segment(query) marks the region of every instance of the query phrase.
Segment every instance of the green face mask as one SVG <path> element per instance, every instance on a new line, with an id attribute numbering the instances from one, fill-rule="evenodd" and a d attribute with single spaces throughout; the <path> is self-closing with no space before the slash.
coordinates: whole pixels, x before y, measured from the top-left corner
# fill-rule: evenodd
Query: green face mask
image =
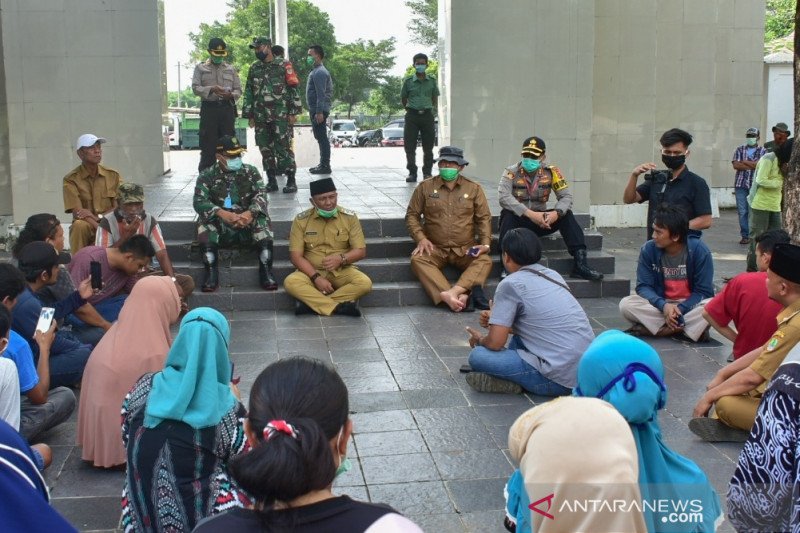
<path id="1" fill-rule="evenodd" d="M 306 58 L 306 64 L 310 67 L 314 65 L 314 59 L 312 56 L 308 55 Z"/>
<path id="2" fill-rule="evenodd" d="M 329 219 L 337 215 L 338 213 L 338 206 L 331 210 L 324 210 L 318 207 L 317 208 L 317 213 L 323 218 Z"/>
<path id="3" fill-rule="evenodd" d="M 224 57 L 220 56 L 213 56 L 212 54 L 211 59 L 212 63 L 217 65 L 222 63 L 224 59 Z"/>
<path id="4" fill-rule="evenodd" d="M 448 182 L 453 181 L 458 177 L 459 169 L 455 168 L 439 168 L 439 175 L 443 180 Z"/>

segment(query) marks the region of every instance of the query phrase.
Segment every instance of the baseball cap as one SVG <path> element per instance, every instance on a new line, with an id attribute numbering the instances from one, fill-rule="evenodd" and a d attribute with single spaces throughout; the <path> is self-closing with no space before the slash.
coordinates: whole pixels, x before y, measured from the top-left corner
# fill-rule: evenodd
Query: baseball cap
<path id="1" fill-rule="evenodd" d="M 533 136 L 526 139 L 523 143 L 521 155 L 532 155 L 537 158 L 541 156 L 545 151 L 546 147 L 545 143 L 540 137 Z"/>
<path id="2" fill-rule="evenodd" d="M 119 185 L 118 190 L 118 196 L 119 204 L 142 203 L 144 202 L 144 191 L 142 186 L 138 184 L 126 182 Z"/>
<path id="3" fill-rule="evenodd" d="M 240 144 L 236 136 L 227 135 L 219 138 L 216 148 L 217 152 L 221 152 L 229 156 L 235 156 L 240 154 L 246 150 L 240 145 Z"/>
<path id="4" fill-rule="evenodd" d="M 790 134 L 790 131 L 786 123 L 781 122 L 777 122 L 772 128 L 772 132 L 779 131 L 785 133 Z"/>
<path id="5" fill-rule="evenodd" d="M 228 55 L 226 44 L 224 40 L 216 37 L 211 39 L 208 44 L 208 50 L 212 56 L 224 57 Z"/>
<path id="6" fill-rule="evenodd" d="M 272 45 L 271 40 L 267 37 L 262 36 L 253 38 L 253 42 L 249 46 L 250 49 L 254 49 L 260 46 L 265 45 L 270 46 Z"/>
<path id="7" fill-rule="evenodd" d="M 760 136 L 760 132 L 758 128 L 753 127 L 746 129 L 746 136 L 753 136 L 757 137 Z"/>
<path id="8" fill-rule="evenodd" d="M 76 150 L 86 147 L 94 146 L 98 142 L 102 144 L 108 141 L 104 138 L 98 137 L 93 134 L 82 134 L 78 139 L 76 143 Z"/>
<path id="9" fill-rule="evenodd" d="M 71 258 L 69 254 L 64 252 L 58 253 L 52 245 L 44 241 L 35 241 L 29 243 L 22 248 L 17 257 L 19 269 L 27 275 L 51 270 L 55 265 L 68 264 Z"/>

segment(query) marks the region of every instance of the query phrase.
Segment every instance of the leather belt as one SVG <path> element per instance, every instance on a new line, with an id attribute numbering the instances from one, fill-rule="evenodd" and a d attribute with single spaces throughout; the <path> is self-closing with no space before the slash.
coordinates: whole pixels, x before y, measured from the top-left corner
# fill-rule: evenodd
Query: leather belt
<path id="1" fill-rule="evenodd" d="M 433 110 L 429 109 L 422 109 L 422 110 L 410 108 L 406 108 L 406 111 L 409 113 L 423 115 L 431 112 Z"/>
<path id="2" fill-rule="evenodd" d="M 200 105 L 203 107 L 224 107 L 233 105 L 231 100 L 208 101 L 203 100 Z"/>

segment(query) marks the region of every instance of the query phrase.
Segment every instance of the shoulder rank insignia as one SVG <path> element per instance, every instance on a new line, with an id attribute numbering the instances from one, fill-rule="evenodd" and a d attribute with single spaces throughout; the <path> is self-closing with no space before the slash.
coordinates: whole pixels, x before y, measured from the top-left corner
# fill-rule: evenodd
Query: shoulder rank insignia
<path id="1" fill-rule="evenodd" d="M 515 173 L 509 170 L 506 170 L 504 174 L 504 176 L 506 179 L 513 180 L 515 177 Z"/>
<path id="2" fill-rule="evenodd" d="M 315 208 L 310 208 L 300 213 L 295 217 L 298 219 L 303 219 L 308 217 L 313 213 L 314 209 Z"/>
<path id="3" fill-rule="evenodd" d="M 339 212 L 350 216 L 356 216 L 356 214 L 353 210 L 340 206 L 338 206 L 338 208 Z"/>

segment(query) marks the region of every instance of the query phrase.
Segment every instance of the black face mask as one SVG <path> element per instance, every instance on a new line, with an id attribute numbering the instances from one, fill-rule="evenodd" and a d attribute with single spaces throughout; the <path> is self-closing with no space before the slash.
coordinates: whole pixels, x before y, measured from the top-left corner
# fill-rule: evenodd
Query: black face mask
<path id="1" fill-rule="evenodd" d="M 259 51 L 255 53 L 255 55 L 260 61 L 264 61 L 267 58 L 267 54 L 266 53 L 262 51 Z"/>
<path id="2" fill-rule="evenodd" d="M 666 166 L 668 168 L 672 170 L 676 170 L 685 164 L 686 155 L 673 156 L 675 155 L 662 155 L 662 161 Z"/>

